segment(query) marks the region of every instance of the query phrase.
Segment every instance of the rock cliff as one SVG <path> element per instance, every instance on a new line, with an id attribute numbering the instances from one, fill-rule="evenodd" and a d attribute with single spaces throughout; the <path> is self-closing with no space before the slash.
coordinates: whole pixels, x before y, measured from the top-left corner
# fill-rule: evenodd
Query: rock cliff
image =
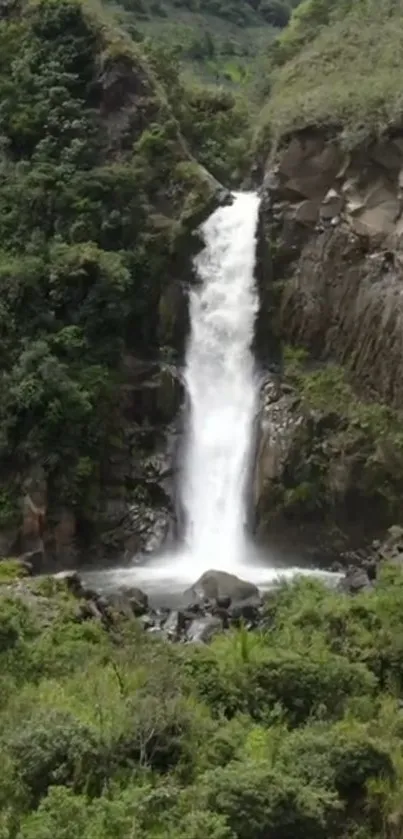
<path id="1" fill-rule="evenodd" d="M 271 304 L 266 306 L 266 328 L 285 344 L 304 349 L 304 362 L 297 377 L 290 375 L 292 365 L 285 363 L 287 393 L 274 396 L 264 402 L 260 453 L 256 470 L 256 500 L 261 531 L 266 531 L 263 521 L 277 507 L 291 509 L 299 522 L 312 515 L 318 524 L 351 526 L 373 531 L 374 519 L 378 527 L 402 516 L 399 499 L 403 473 L 399 416 L 403 406 L 403 340 L 402 323 L 403 241 L 402 194 L 403 180 L 403 134 L 398 131 L 347 153 L 334 133 L 311 129 L 294 134 L 268 162 L 264 179 L 262 222 L 271 255 L 271 277 L 265 283 L 271 285 Z"/>
<path id="2" fill-rule="evenodd" d="M 279 313 L 281 330 L 286 338 L 312 349 L 316 358 L 334 358 L 351 370 L 361 389 L 365 387 L 373 391 L 390 404 L 401 407 L 403 399 L 402 374 L 403 344 L 401 298 L 403 231 L 403 133 L 349 153 L 344 152 L 336 142 L 319 133 L 307 132 L 295 136 L 280 155 L 279 162 L 267 173 L 266 186 L 270 204 L 270 233 L 276 244 L 274 259 L 276 278 L 287 280 Z"/>

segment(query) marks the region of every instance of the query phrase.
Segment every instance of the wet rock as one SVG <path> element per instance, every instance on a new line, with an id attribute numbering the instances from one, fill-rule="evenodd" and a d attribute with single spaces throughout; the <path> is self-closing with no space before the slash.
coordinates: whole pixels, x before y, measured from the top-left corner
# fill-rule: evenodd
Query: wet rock
<path id="1" fill-rule="evenodd" d="M 221 623 L 223 629 L 228 629 L 230 625 L 230 616 L 228 610 L 216 605 L 212 609 L 212 614 L 220 619 Z"/>
<path id="2" fill-rule="evenodd" d="M 189 619 L 193 620 L 195 616 L 199 615 L 203 613 L 202 605 L 198 601 L 190 603 L 182 610 L 185 615 L 189 617 Z"/>
<path id="3" fill-rule="evenodd" d="M 366 572 L 370 581 L 372 582 L 376 579 L 377 575 L 378 564 L 375 558 L 373 557 L 367 559 L 363 561 L 362 566 Z"/>
<path id="4" fill-rule="evenodd" d="M 62 571 L 54 574 L 54 579 L 65 584 L 66 588 L 76 597 L 82 597 L 84 594 L 84 588 L 80 577 L 76 570 L 68 570 L 66 571 Z"/>
<path id="5" fill-rule="evenodd" d="M 344 578 L 340 582 L 338 586 L 339 590 L 343 591 L 350 594 L 356 594 L 364 590 L 370 589 L 372 586 L 371 581 L 366 570 L 363 568 L 349 568 Z"/>
<path id="6" fill-rule="evenodd" d="M 143 615 L 149 609 L 148 597 L 142 590 L 136 587 L 132 587 L 132 588 L 125 590 L 124 595 L 129 601 L 134 615 L 139 616 Z"/>
<path id="7" fill-rule="evenodd" d="M 342 574 L 344 570 L 343 564 L 339 561 L 336 560 L 331 564 L 330 571 L 335 574 Z"/>
<path id="8" fill-rule="evenodd" d="M 232 623 L 238 625 L 243 622 L 245 622 L 251 626 L 257 626 L 260 620 L 260 615 L 259 608 L 261 604 L 260 598 L 249 598 L 247 601 L 233 605 L 229 611 L 229 617 Z"/>
<path id="9" fill-rule="evenodd" d="M 138 617 L 145 614 L 148 609 L 148 596 L 138 588 L 132 588 L 124 591 L 108 594 L 106 597 L 108 604 L 114 611 L 127 616 L 134 616 Z"/>
<path id="10" fill-rule="evenodd" d="M 332 188 L 328 192 L 322 202 L 320 213 L 322 219 L 326 220 L 330 220 L 336 217 L 338 217 L 343 207 L 344 199 L 336 190 Z"/>
<path id="11" fill-rule="evenodd" d="M 43 547 L 32 551 L 25 552 L 21 557 L 21 561 L 25 564 L 31 568 L 31 574 L 39 574 L 43 572 L 45 564 L 45 552 Z"/>
<path id="12" fill-rule="evenodd" d="M 378 560 L 384 560 L 393 562 L 398 564 L 403 563 L 403 528 L 397 525 L 394 525 L 388 529 L 386 538 L 381 542 L 374 544 Z"/>
<path id="13" fill-rule="evenodd" d="M 252 597 L 259 598 L 259 591 L 255 585 L 226 572 L 212 569 L 204 573 L 190 589 L 185 592 L 184 597 L 189 598 L 189 602 L 200 602 L 203 600 L 213 601 L 223 597 L 230 598 L 232 602 L 241 602 Z"/>
<path id="14" fill-rule="evenodd" d="M 150 553 L 159 549 L 165 541 L 170 531 L 172 524 L 172 516 L 169 511 L 158 508 L 154 508 L 145 503 L 135 501 L 129 505 L 125 505 L 123 519 L 119 522 L 111 523 L 111 527 L 104 531 L 101 536 L 102 548 L 105 554 L 112 555 L 123 551 L 123 560 L 130 559 L 137 553 Z"/>
<path id="15" fill-rule="evenodd" d="M 262 389 L 262 406 L 259 418 L 258 443 L 253 487 L 252 488 L 258 535 L 265 529 L 266 513 L 272 514 L 275 510 L 279 487 L 283 485 L 285 475 L 291 463 L 295 463 L 299 452 L 304 452 L 304 444 L 309 432 L 309 417 L 306 411 L 300 404 L 300 400 L 293 389 L 285 390 L 284 386 L 279 390 L 273 382 L 269 380 Z"/>
<path id="16" fill-rule="evenodd" d="M 15 525 L 14 527 L 9 527 L 1 529 L 0 534 L 0 560 L 9 558 L 10 556 L 14 556 L 16 552 L 16 547 L 18 544 L 19 530 L 19 526 Z"/>
<path id="17" fill-rule="evenodd" d="M 366 390 L 378 395 L 382 401 L 400 408 L 403 394 L 403 370 L 401 344 L 403 309 L 401 292 L 403 225 L 402 212 L 403 160 L 403 138 L 386 138 L 361 146 L 347 154 L 338 143 L 330 142 L 325 131 L 314 130 L 293 136 L 279 152 L 275 165 L 264 174 L 263 225 L 268 242 L 274 242 L 272 271 L 274 280 L 280 280 L 274 320 L 275 326 L 285 341 L 311 350 L 316 359 L 330 359 L 347 367 L 359 386 L 364 382 Z M 267 309 L 266 330 L 273 325 L 273 313 Z M 391 253 L 392 259 L 386 265 L 384 253 Z M 316 208 L 319 204 L 319 224 L 315 224 Z M 274 163 L 270 155 L 269 167 Z"/>
<path id="18" fill-rule="evenodd" d="M 313 226 L 317 222 L 319 211 L 319 201 L 315 201 L 305 200 L 298 205 L 294 210 L 294 217 L 295 221 L 304 224 Z"/>
<path id="19" fill-rule="evenodd" d="M 207 643 L 218 633 L 222 630 L 222 623 L 219 617 L 211 615 L 207 615 L 193 621 L 187 631 L 186 635 L 189 642 L 194 643 Z"/>
<path id="20" fill-rule="evenodd" d="M 177 640 L 179 636 L 179 612 L 175 610 L 170 613 L 167 618 L 163 625 L 163 631 L 164 637 L 170 640 Z"/>
<path id="21" fill-rule="evenodd" d="M 91 600 L 80 603 L 77 608 L 76 615 L 76 621 L 81 622 L 93 619 L 100 621 L 105 621 L 105 615 L 103 611 L 99 608 L 99 603 Z"/>
<path id="22" fill-rule="evenodd" d="M 142 627 L 145 631 L 149 631 L 150 629 L 154 628 L 156 624 L 155 622 L 155 618 L 150 614 L 145 614 L 141 616 L 140 616 L 139 620 Z"/>
<path id="23" fill-rule="evenodd" d="M 221 609 L 228 610 L 231 605 L 231 599 L 228 595 L 220 596 L 216 598 L 216 605 Z"/>

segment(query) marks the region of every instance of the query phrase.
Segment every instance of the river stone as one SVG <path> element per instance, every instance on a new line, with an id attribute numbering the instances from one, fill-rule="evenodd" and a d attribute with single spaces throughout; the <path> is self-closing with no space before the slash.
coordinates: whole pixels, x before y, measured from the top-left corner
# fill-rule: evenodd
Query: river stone
<path id="1" fill-rule="evenodd" d="M 175 610 L 175 611 L 170 612 L 163 626 L 163 632 L 165 637 L 169 639 L 176 639 L 179 634 L 179 612 Z"/>
<path id="2" fill-rule="evenodd" d="M 235 575 L 223 571 L 215 570 L 209 570 L 202 575 L 191 588 L 186 591 L 184 595 L 185 600 L 194 601 L 205 599 L 208 600 L 215 600 L 223 598 L 230 598 L 232 603 L 238 603 L 251 598 L 259 599 L 259 592 L 257 588 L 254 584 L 239 578 Z"/>
<path id="3" fill-rule="evenodd" d="M 340 590 L 350 594 L 355 594 L 363 590 L 366 590 L 372 587 L 370 579 L 367 572 L 364 568 L 351 568 L 348 569 L 344 578 L 340 582 L 338 587 Z"/>
<path id="4" fill-rule="evenodd" d="M 131 588 L 127 589 L 123 589 L 118 592 L 112 592 L 104 596 L 109 606 L 115 611 L 128 617 L 133 615 L 137 617 L 145 614 L 148 609 L 148 596 L 138 588 Z"/>
<path id="5" fill-rule="evenodd" d="M 64 570 L 66 571 L 61 571 L 54 574 L 53 577 L 56 581 L 64 583 L 66 587 L 74 596 L 79 597 L 83 596 L 84 592 L 84 588 L 80 577 L 76 570 Z"/>
<path id="6" fill-rule="evenodd" d="M 212 639 L 212 637 L 222 630 L 222 622 L 217 616 L 207 615 L 205 617 L 199 618 L 193 621 L 188 629 L 186 634 L 187 640 L 193 643 L 206 643 Z"/>

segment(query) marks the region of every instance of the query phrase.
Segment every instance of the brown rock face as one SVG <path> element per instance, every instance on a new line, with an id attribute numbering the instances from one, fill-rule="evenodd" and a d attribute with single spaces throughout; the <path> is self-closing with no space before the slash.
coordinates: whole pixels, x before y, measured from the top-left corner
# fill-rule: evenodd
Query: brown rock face
<path id="1" fill-rule="evenodd" d="M 262 205 L 262 227 L 271 251 L 271 275 L 267 282 L 276 305 L 266 306 L 264 297 L 258 328 L 276 335 L 283 342 L 309 350 L 309 361 L 304 371 L 325 371 L 329 365 L 345 371 L 353 405 L 374 408 L 374 417 L 386 405 L 394 409 L 394 432 L 382 431 L 381 425 L 370 428 L 350 414 L 345 396 L 320 403 L 309 400 L 309 382 L 293 379 L 293 388 L 268 381 L 264 387 L 253 491 L 258 536 L 273 543 L 280 532 L 310 531 L 311 545 L 321 532 L 327 545 L 362 544 L 401 517 L 399 510 L 403 473 L 397 418 L 403 404 L 403 133 L 347 154 L 335 140 L 316 130 L 293 137 L 266 174 Z"/>
<path id="2" fill-rule="evenodd" d="M 320 359 L 332 358 L 347 367 L 354 375 L 362 391 L 376 391 L 379 397 L 395 407 L 403 406 L 403 328 L 402 274 L 395 255 L 387 251 L 366 251 L 368 243 L 342 225 L 335 230 L 320 232 L 304 246 L 300 255 L 297 269 L 285 288 L 279 314 L 283 333 L 292 341 L 308 347 Z"/>
<path id="3" fill-rule="evenodd" d="M 295 409 L 295 394 L 283 392 L 273 380 L 269 379 L 262 389 L 262 397 L 261 420 L 253 489 L 254 503 L 259 520 L 267 510 L 274 509 L 276 502 L 276 488 L 283 483 L 285 472 L 293 457 L 293 450 L 300 445 L 306 430 L 306 419 L 300 411 Z"/>
<path id="4" fill-rule="evenodd" d="M 317 359 L 332 359 L 346 366 L 352 373 L 361 390 L 376 392 L 381 399 L 396 407 L 403 407 L 403 204 L 403 136 L 393 137 L 348 155 L 322 134 L 310 132 L 293 138 L 266 177 L 265 222 L 267 237 L 275 243 L 273 262 L 274 278 L 284 283 L 277 315 L 277 326 L 284 339 L 308 347 Z"/>

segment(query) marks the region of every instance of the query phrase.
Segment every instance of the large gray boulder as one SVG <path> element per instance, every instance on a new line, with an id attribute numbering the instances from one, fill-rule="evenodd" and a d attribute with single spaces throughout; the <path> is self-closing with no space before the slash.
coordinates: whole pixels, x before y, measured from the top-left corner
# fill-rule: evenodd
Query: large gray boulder
<path id="1" fill-rule="evenodd" d="M 253 599 L 258 600 L 260 597 L 258 588 L 252 583 L 241 579 L 235 575 L 222 571 L 212 569 L 204 573 L 196 582 L 193 586 L 184 593 L 184 599 L 188 602 L 193 602 L 206 599 L 211 601 L 223 598 L 229 598 L 232 603 L 240 603 L 244 601 Z"/>

